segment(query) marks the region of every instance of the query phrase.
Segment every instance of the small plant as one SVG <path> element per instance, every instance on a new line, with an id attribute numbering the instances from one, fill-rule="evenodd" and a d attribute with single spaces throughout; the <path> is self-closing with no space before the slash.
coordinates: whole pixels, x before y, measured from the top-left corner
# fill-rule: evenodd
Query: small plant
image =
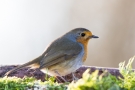
<path id="1" fill-rule="evenodd" d="M 132 58 L 130 58 L 127 65 L 125 65 L 125 62 L 119 64 L 119 69 L 121 74 L 123 75 L 124 79 L 120 79 L 121 81 L 121 83 L 119 85 L 127 90 L 135 90 L 135 72 L 132 68 L 132 64 L 134 60 L 135 56 Z"/>

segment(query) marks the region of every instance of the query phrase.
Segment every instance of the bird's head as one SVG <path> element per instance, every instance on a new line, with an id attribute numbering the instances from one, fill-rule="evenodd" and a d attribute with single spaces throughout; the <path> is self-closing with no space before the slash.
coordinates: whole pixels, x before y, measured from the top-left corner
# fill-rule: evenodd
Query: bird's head
<path id="1" fill-rule="evenodd" d="M 69 36 L 67 37 L 74 41 L 76 41 L 82 43 L 87 43 L 90 39 L 95 38 L 99 38 L 99 37 L 92 34 L 92 32 L 87 29 L 83 28 L 76 28 L 72 30 L 65 35 Z"/>

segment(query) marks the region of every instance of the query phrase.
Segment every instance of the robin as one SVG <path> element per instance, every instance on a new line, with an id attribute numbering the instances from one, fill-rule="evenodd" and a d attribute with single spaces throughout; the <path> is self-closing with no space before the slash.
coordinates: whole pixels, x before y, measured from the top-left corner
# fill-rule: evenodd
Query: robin
<path id="1" fill-rule="evenodd" d="M 38 68 L 45 73 L 46 73 L 52 76 L 59 76 L 66 81 L 62 76 L 64 76 L 71 73 L 75 71 L 82 66 L 84 61 L 85 61 L 87 57 L 87 53 L 88 49 L 87 50 L 88 41 L 93 38 L 98 38 L 98 36 L 93 35 L 88 29 L 82 28 L 76 28 L 68 32 L 64 35 L 53 41 L 45 51 L 45 52 L 38 57 L 33 60 L 30 61 L 13 69 L 9 71 L 4 75 L 8 76 L 11 73 L 24 67 L 28 66 L 36 68 Z"/>

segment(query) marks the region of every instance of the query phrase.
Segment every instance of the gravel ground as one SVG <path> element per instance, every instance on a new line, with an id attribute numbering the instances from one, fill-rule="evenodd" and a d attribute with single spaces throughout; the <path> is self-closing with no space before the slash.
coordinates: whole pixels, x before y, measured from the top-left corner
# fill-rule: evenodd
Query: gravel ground
<path id="1" fill-rule="evenodd" d="M 26 68 L 21 69 L 10 74 L 9 76 L 12 76 L 10 77 L 14 76 L 22 78 L 25 76 L 31 77 L 32 76 L 39 80 L 40 79 L 41 81 L 45 81 L 45 74 L 43 73 L 38 69 L 31 69 L 28 67 L 24 67 Z M 74 74 L 78 79 L 82 77 L 83 72 L 87 69 L 90 69 L 90 72 L 88 73 L 91 73 L 95 71 L 95 70 L 99 70 L 99 75 L 101 74 L 106 70 L 112 74 L 113 75 L 117 77 L 120 76 L 118 77 L 122 77 L 122 75 L 120 74 L 118 69 L 116 68 L 112 68 L 98 67 L 83 66 L 77 70 L 76 69 L 76 73 L 75 71 Z M 5 73 L 14 68 L 18 66 L 19 65 L 7 65 L 3 66 L 0 66 L 0 77 L 3 77 Z M 31 89 L 26 89 L 29 90 L 47 90 L 45 89 L 46 87 L 47 86 L 42 86 L 38 85 L 38 83 L 35 85 L 33 86 L 37 86 L 35 88 Z M 63 77 L 69 82 L 73 81 L 72 80 L 72 74 L 70 74 Z M 58 79 L 62 81 L 62 79 L 58 77 Z"/>
<path id="2" fill-rule="evenodd" d="M 9 76 L 14 76 L 22 78 L 25 76 L 31 77 L 32 76 L 36 78 L 37 79 L 42 79 L 40 80 L 45 81 L 45 74 L 43 73 L 38 69 L 31 69 L 28 67 L 26 67 L 10 74 Z M 82 73 L 87 69 L 89 68 L 90 69 L 90 73 L 94 72 L 95 70 L 99 70 L 99 74 L 100 74 L 104 73 L 102 72 L 106 70 L 111 73 L 111 74 L 116 76 L 116 77 L 120 76 L 121 77 L 123 76 L 120 74 L 118 69 L 116 68 L 112 68 L 98 67 L 83 66 L 77 70 L 76 71 L 74 74 L 77 78 L 81 78 L 82 77 Z M 0 77 L 3 77 L 6 72 L 18 66 L 19 65 L 6 65 L 4 66 L 0 66 Z M 70 74 L 63 77 L 69 82 L 73 81 L 72 80 L 72 75 Z M 57 77 L 61 80 L 62 82 L 61 78 Z"/>

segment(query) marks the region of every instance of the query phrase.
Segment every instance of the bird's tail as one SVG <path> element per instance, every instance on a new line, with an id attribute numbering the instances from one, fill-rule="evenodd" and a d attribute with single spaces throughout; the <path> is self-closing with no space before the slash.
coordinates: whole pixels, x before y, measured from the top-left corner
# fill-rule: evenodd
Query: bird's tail
<path id="1" fill-rule="evenodd" d="M 41 59 L 42 59 L 42 56 L 40 56 L 36 58 L 35 59 L 28 62 L 13 69 L 7 72 L 4 76 L 7 76 L 11 73 L 20 69 L 24 67 L 29 66 L 33 64 L 39 64 Z"/>

